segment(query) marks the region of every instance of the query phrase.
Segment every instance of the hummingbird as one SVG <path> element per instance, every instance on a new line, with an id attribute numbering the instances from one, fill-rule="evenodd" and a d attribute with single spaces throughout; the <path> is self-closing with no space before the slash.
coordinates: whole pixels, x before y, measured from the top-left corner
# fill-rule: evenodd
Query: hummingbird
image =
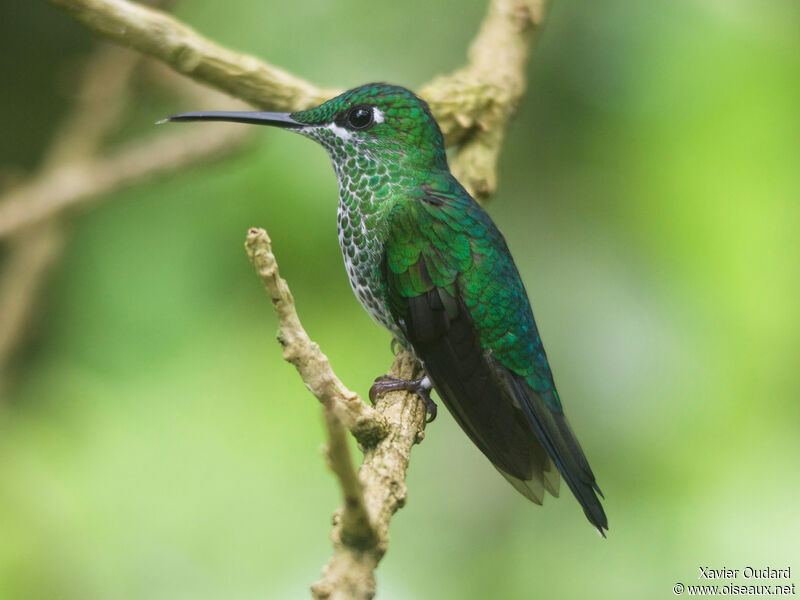
<path id="1" fill-rule="evenodd" d="M 369 397 L 399 389 L 415 391 L 425 403 L 429 422 L 435 418 L 437 409 L 429 394 L 433 388 L 464 432 L 514 488 L 533 502 L 541 505 L 546 491 L 557 498 L 561 476 L 580 504 L 588 520 L 604 538 L 609 524 L 598 496 L 603 497 L 590 466 L 566 418 L 523 282 L 504 238 L 490 217 L 449 171 L 442 132 L 426 102 L 404 87 L 372 82 L 350 90 L 311 109 L 294 112 L 189 112 L 168 117 L 166 121 L 227 121 L 271 126 L 293 131 L 318 142 L 327 150 L 339 182 L 338 237 L 349 280 L 355 295 L 374 321 L 388 329 L 399 343 L 413 352 L 424 368 L 425 378 L 410 381 L 384 376 L 376 378 Z"/>

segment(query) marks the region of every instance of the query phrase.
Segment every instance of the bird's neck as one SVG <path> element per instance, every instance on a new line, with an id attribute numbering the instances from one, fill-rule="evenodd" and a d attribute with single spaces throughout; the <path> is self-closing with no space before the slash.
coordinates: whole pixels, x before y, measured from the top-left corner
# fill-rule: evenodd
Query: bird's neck
<path id="1" fill-rule="evenodd" d="M 396 203 L 417 197 L 433 176 L 431 172 L 419 175 L 417 171 L 404 169 L 401 155 L 395 161 L 377 160 L 365 153 L 344 162 L 332 160 L 339 182 L 338 237 L 349 279 L 354 292 L 365 308 L 376 322 L 390 329 L 396 336 L 400 335 L 389 312 L 385 296 L 385 283 L 381 276 L 381 263 L 384 246 L 389 234 L 389 214 Z"/>

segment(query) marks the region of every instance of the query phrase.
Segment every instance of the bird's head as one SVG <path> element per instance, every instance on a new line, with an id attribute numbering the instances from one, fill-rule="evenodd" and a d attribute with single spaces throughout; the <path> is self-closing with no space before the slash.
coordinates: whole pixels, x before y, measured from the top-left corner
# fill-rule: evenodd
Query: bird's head
<path id="1" fill-rule="evenodd" d="M 292 113 L 258 112 L 199 112 L 174 115 L 167 121 L 194 121 L 203 120 L 239 122 L 274 126 L 295 131 L 322 144 L 329 153 L 336 169 L 359 169 L 359 159 L 402 165 L 403 168 L 430 170 L 446 169 L 447 165 L 442 134 L 426 102 L 407 89 L 382 83 L 371 83 L 352 89 L 313 108 Z"/>

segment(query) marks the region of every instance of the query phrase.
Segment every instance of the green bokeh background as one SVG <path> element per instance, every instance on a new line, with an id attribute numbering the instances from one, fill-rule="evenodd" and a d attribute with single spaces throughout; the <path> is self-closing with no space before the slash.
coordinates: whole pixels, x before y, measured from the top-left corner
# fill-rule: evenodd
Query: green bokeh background
<path id="1" fill-rule="evenodd" d="M 408 503 L 392 521 L 390 549 L 378 572 L 379 597 L 390 599 L 667 598 L 675 582 L 696 583 L 699 566 L 800 568 L 800 364 L 800 5 L 794 0 L 557 1 L 528 69 L 530 84 L 501 155 L 499 191 L 489 210 L 504 232 L 526 282 L 568 414 L 606 494 L 610 528 L 606 542 L 593 532 L 570 494 L 535 508 L 503 481 L 444 412 L 411 456 Z M 390 363 L 389 336 L 372 323 L 351 295 L 336 242 L 336 181 L 324 151 L 298 136 L 264 129 L 248 152 L 115 194 L 70 220 L 71 240 L 45 291 L 35 329 L 14 362 L 0 417 L 0 599 L 276 599 L 304 597 L 330 553 L 330 516 L 341 498 L 319 450 L 325 438 L 318 409 L 274 342 L 275 318 L 241 246 L 249 226 L 267 227 L 307 329 L 330 357 L 339 375 L 362 395 Z M 179 4 L 177 15 L 226 46 L 253 53 L 321 85 L 344 87 L 381 79 L 414 87 L 459 65 L 485 11 L 484 1 L 371 3 L 360 0 L 282 2 L 193 0 Z M 6 174 L 33 170 L 68 105 L 76 66 L 96 43 L 84 29 L 44 2 L 6 4 L 1 28 L 0 161 Z M 150 133 L 152 121 L 185 106 L 140 84 L 123 135 Z"/>

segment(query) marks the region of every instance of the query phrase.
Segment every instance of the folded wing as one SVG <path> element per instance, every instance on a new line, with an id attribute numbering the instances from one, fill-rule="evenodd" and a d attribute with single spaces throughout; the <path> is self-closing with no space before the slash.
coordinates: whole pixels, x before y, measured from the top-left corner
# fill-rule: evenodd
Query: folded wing
<path id="1" fill-rule="evenodd" d="M 390 217 L 390 230 L 384 250 L 384 271 L 390 312 L 427 371 L 439 396 L 467 435 L 516 489 L 534 502 L 541 504 L 545 490 L 557 497 L 559 472 L 583 508 L 588 520 L 602 533 L 609 525 L 597 495 L 600 491 L 584 455 L 564 415 L 522 283 L 504 241 L 486 213 L 468 195 L 438 193 L 396 205 Z"/>

